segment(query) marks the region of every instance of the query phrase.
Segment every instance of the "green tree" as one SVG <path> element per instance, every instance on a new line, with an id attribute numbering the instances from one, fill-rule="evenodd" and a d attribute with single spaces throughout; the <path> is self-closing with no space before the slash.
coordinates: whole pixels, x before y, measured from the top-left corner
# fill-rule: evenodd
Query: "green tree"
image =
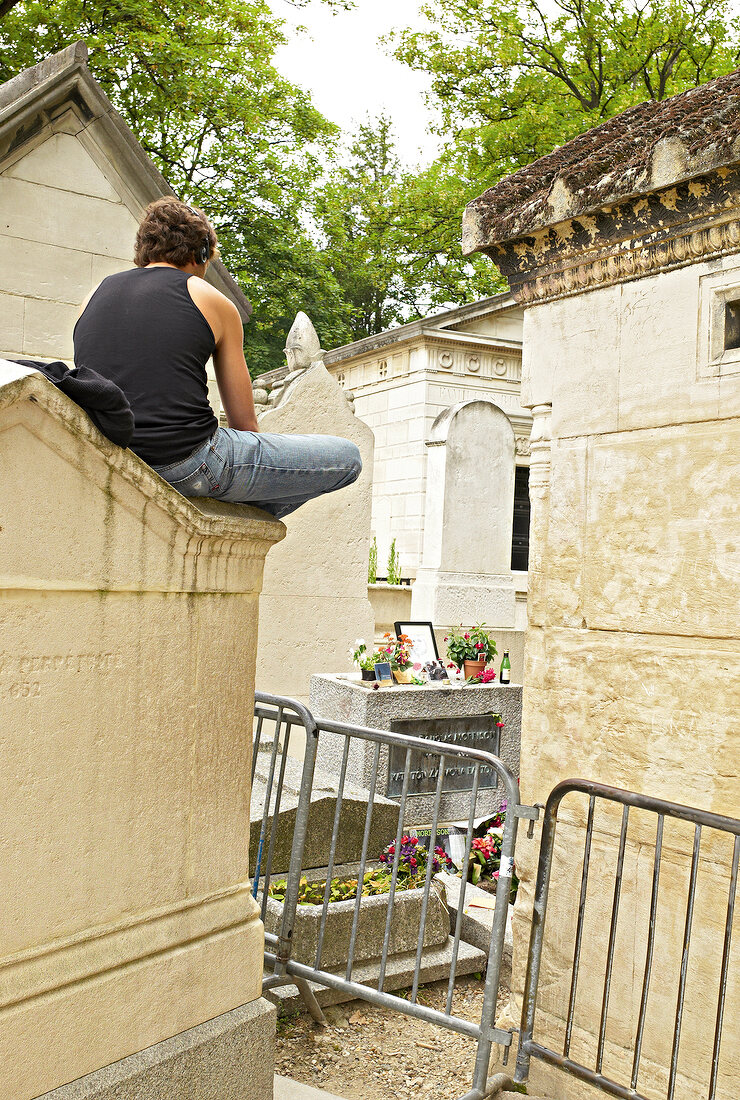
<path id="1" fill-rule="evenodd" d="M 463 192 L 483 188 L 632 105 L 650 99 L 660 100 L 734 69 L 738 63 L 738 27 L 726 0 L 429 0 L 423 10 L 432 22 L 431 30 L 402 32 L 396 51 L 398 58 L 432 76 L 431 98 L 438 110 L 440 131 L 451 135 L 453 147 L 445 159 L 451 170 L 462 176 Z"/>
<path id="2" fill-rule="evenodd" d="M 458 180 L 448 181 L 445 171 L 438 163 L 421 172 L 403 168 L 396 151 L 390 118 L 383 116 L 360 126 L 348 142 L 343 158 L 330 170 L 326 182 L 316 190 L 311 206 L 316 240 L 324 260 L 338 284 L 350 313 L 351 339 L 358 339 L 423 316 L 446 304 L 457 304 L 501 288 L 501 280 L 488 262 L 472 265 L 461 256 L 459 241 L 461 208 Z M 479 278 L 471 285 L 471 273 L 479 270 Z"/>
<path id="3" fill-rule="evenodd" d="M 427 254 L 442 253 L 448 258 L 450 297 L 462 302 L 506 286 L 490 262 L 477 256 L 465 262 L 458 245 L 464 204 L 498 181 L 584 131 L 646 99 L 662 99 L 734 69 L 738 63 L 738 26 L 725 0 L 428 0 L 423 10 L 432 24 L 427 31 L 403 31 L 398 37 L 395 54 L 413 68 L 431 74 L 430 102 L 438 112 L 437 130 L 448 139 L 442 155 L 417 181 L 420 232 L 425 232 Z"/>
<path id="4" fill-rule="evenodd" d="M 339 163 L 329 172 L 327 180 L 315 193 L 312 208 L 324 258 L 336 279 L 349 306 L 352 338 L 357 339 L 380 331 L 405 319 L 409 305 L 413 309 L 401 271 L 405 243 L 402 239 L 402 172 L 394 147 L 390 120 L 383 115 L 376 121 L 361 125 L 347 150 L 345 163 Z"/>
<path id="5" fill-rule="evenodd" d="M 340 319 L 347 312 L 333 275 L 307 237 L 303 225 L 306 198 L 332 147 L 336 129 L 313 107 L 307 94 L 281 77 L 273 64 L 274 51 L 284 41 L 281 25 L 266 0 L 58 0 L 50 5 L 40 0 L 22 0 L 0 22 L 0 79 L 5 79 L 82 37 L 90 50 L 90 69 L 173 188 L 184 200 L 198 203 L 217 224 L 224 259 L 256 308 L 246 332 L 247 355 L 254 374 L 281 364 L 283 339 L 298 307 L 311 311 L 326 340 L 347 331 Z"/>

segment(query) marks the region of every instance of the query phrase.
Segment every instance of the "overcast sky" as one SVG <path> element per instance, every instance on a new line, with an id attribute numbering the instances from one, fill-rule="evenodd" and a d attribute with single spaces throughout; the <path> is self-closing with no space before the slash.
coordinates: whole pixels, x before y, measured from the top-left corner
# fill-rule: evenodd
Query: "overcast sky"
<path id="1" fill-rule="evenodd" d="M 438 151 L 438 139 L 429 132 L 430 116 L 422 99 L 429 79 L 394 60 L 379 39 L 392 29 L 405 26 L 422 27 L 427 23 L 419 13 L 422 0 L 358 0 L 355 10 L 334 13 L 319 0 L 313 0 L 306 8 L 295 9 L 283 0 L 272 0 L 274 12 L 286 20 L 289 43 L 277 53 L 276 64 L 285 77 L 309 91 L 316 107 L 344 130 L 350 130 L 359 122 L 384 112 L 392 118 L 400 156 L 407 164 L 428 163 Z M 294 28 L 305 25 L 308 33 L 300 33 Z"/>

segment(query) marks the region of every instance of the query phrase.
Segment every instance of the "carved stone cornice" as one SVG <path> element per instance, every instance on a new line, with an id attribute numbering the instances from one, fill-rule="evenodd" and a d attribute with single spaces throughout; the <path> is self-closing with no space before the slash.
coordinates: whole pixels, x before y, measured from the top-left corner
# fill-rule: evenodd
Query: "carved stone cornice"
<path id="1" fill-rule="evenodd" d="M 594 289 L 629 281 L 740 251 L 740 166 L 735 166 L 647 195 L 641 195 L 597 213 L 565 221 L 529 236 L 503 242 L 486 250 L 509 280 L 515 298 L 525 305 L 552 300 Z"/>

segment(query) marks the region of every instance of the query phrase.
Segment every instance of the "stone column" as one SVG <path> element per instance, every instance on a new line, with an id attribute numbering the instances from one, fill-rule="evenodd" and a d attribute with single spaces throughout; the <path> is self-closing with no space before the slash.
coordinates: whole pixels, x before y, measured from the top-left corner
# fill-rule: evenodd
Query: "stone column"
<path id="1" fill-rule="evenodd" d="M 411 618 L 415 621 L 431 621 L 438 627 L 484 622 L 491 628 L 515 628 L 515 591 L 510 567 L 515 469 L 515 435 L 509 419 L 492 401 L 474 400 L 452 406 L 436 418 L 429 436 L 423 562 L 413 586 Z"/>
<path id="2" fill-rule="evenodd" d="M 261 995 L 263 931 L 247 880 L 251 735 L 258 606 L 265 553 L 284 536 L 282 525 L 249 508 L 184 499 L 134 455 L 109 443 L 79 409 L 40 375 L 0 363 L 0 890 L 4 903 L 0 947 L 0 1058 L 3 1100 L 30 1100 L 53 1089 L 60 1100 L 75 1096 L 158 1099 L 271 1096 L 273 1014 Z"/>

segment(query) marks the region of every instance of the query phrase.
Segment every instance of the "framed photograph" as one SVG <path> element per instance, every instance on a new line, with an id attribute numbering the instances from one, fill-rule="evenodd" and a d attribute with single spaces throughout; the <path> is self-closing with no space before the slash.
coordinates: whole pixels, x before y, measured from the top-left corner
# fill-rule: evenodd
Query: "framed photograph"
<path id="1" fill-rule="evenodd" d="M 375 664 L 374 668 L 376 680 L 381 684 L 393 684 L 393 678 L 391 666 L 389 662 L 379 662 Z"/>
<path id="2" fill-rule="evenodd" d="M 411 658 L 414 663 L 418 662 L 425 665 L 431 662 L 439 662 L 439 656 L 432 622 L 395 622 L 394 626 L 397 638 L 403 633 L 411 639 Z"/>

